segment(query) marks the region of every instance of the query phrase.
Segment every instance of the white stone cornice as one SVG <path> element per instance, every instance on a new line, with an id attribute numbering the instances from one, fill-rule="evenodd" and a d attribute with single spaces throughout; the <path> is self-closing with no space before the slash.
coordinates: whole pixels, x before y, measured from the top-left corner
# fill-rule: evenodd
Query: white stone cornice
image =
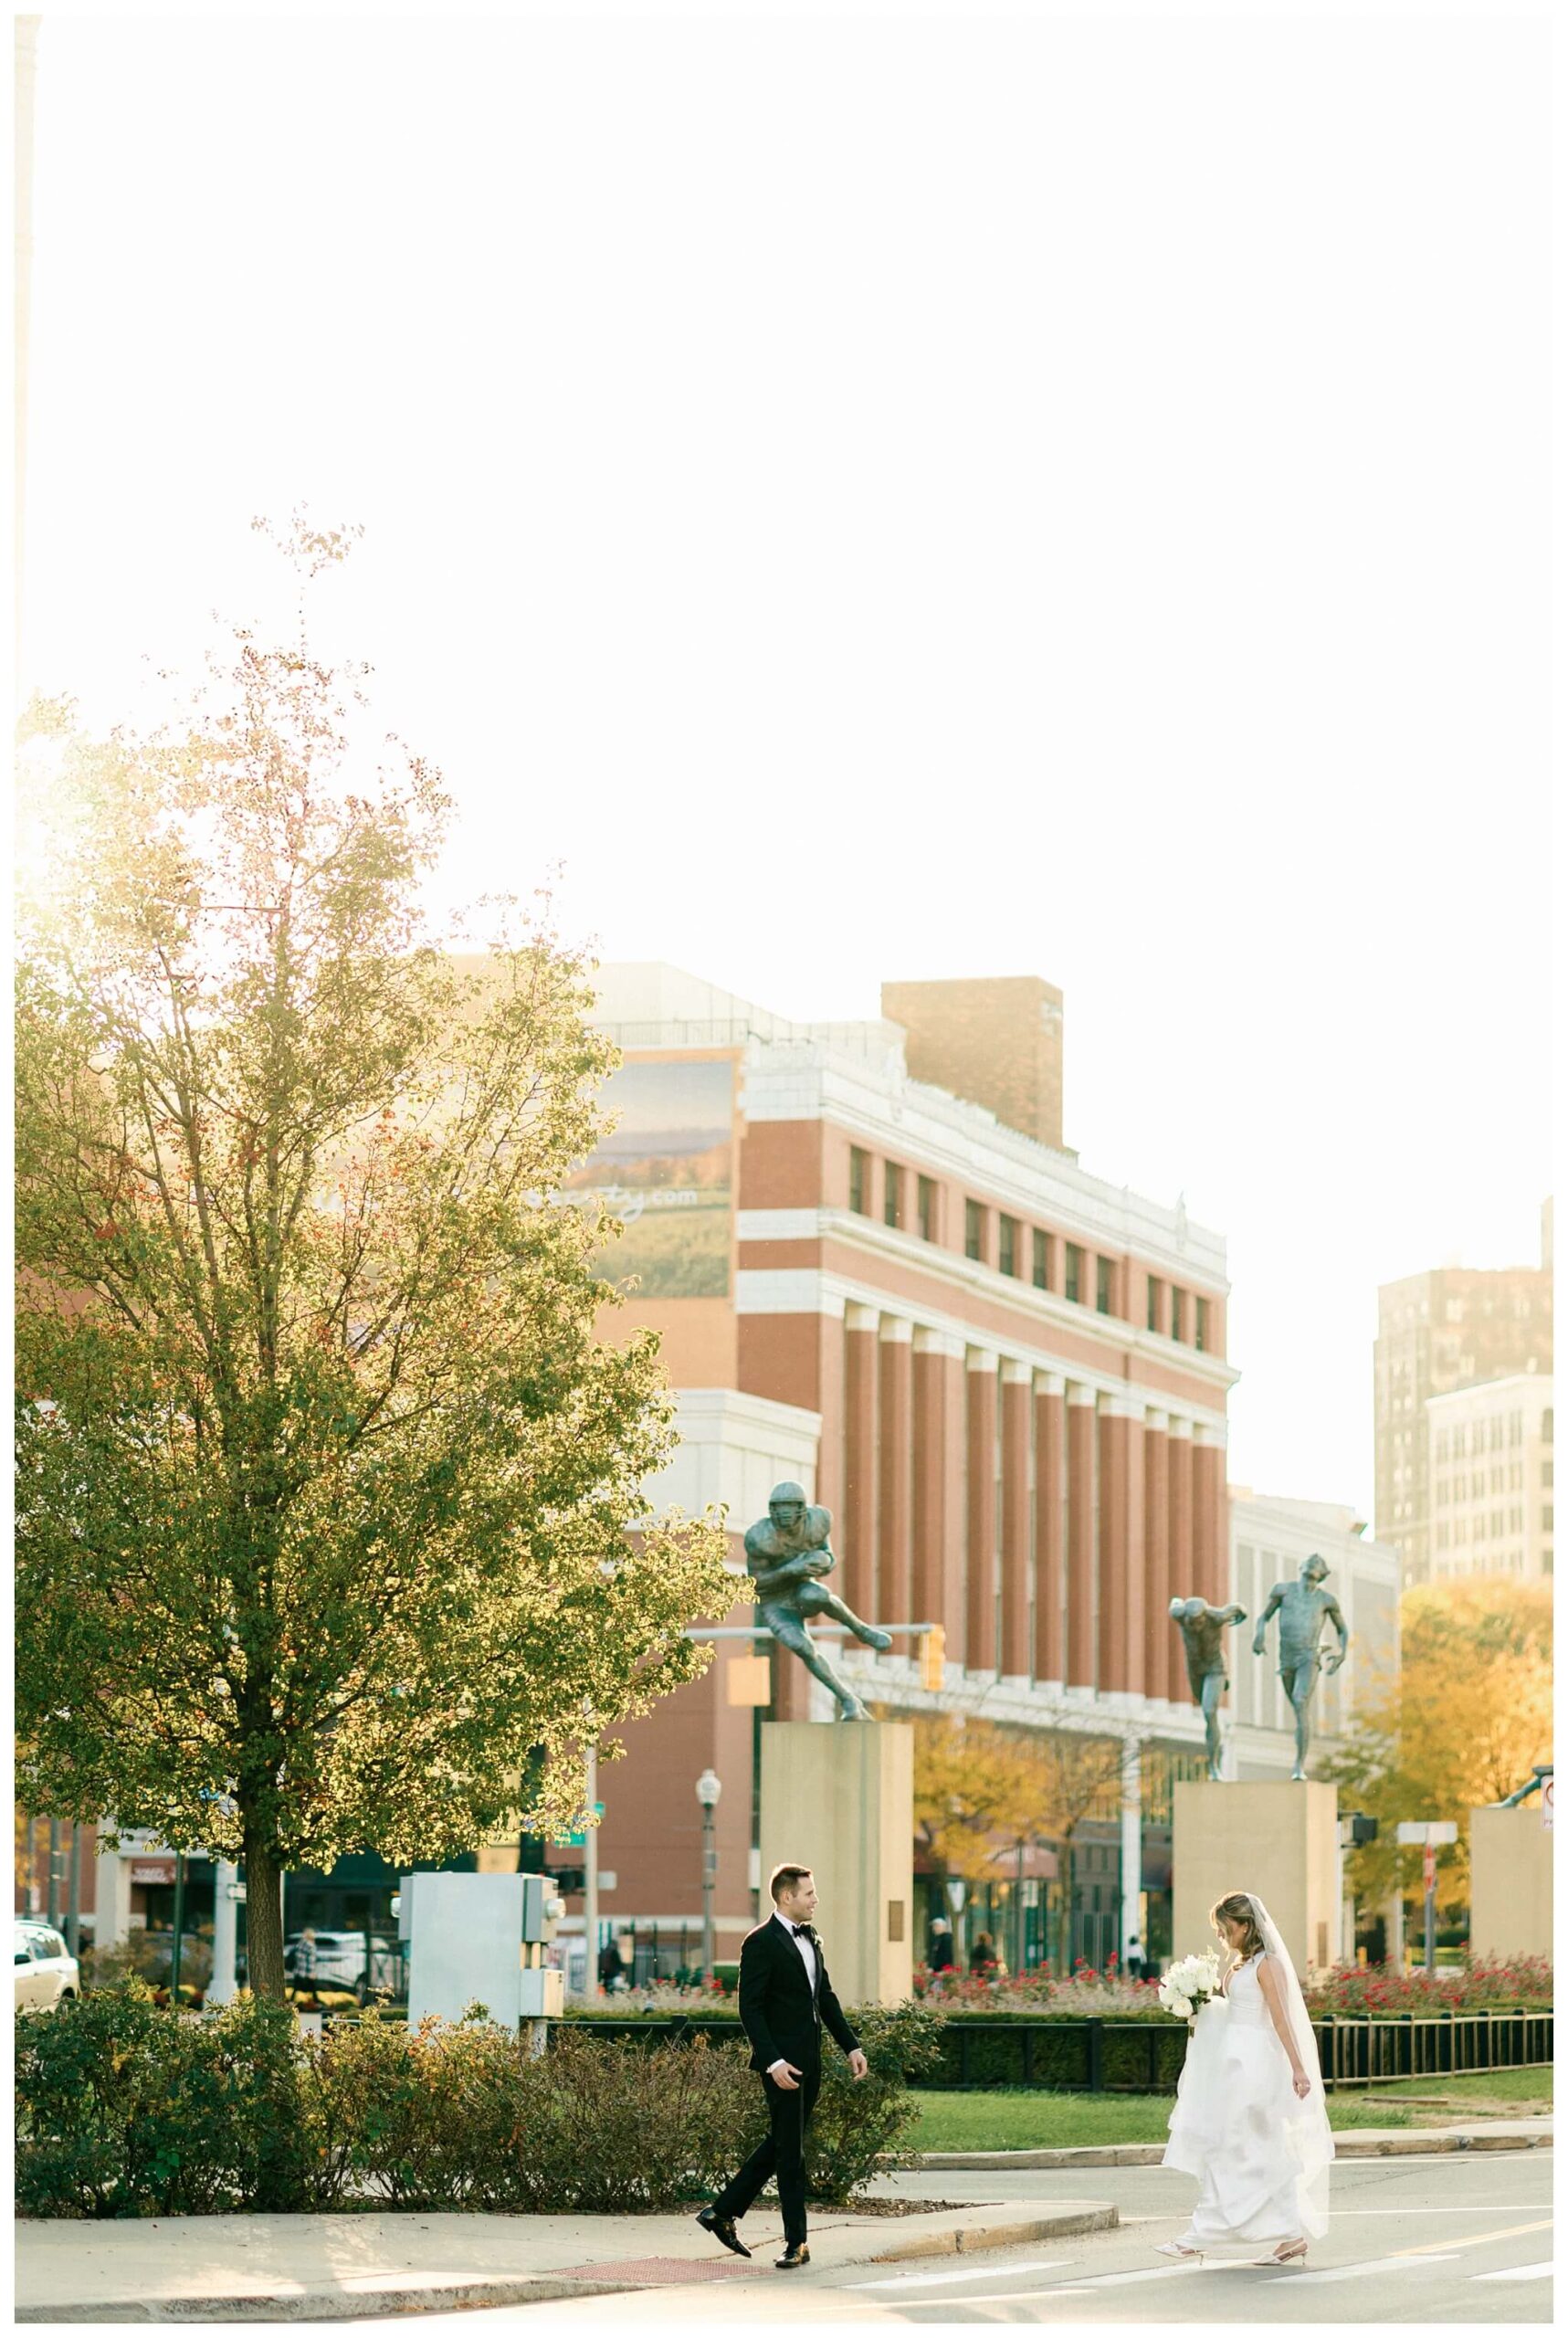
<path id="1" fill-rule="evenodd" d="M 1067 1392 L 1067 1401 L 1069 1406 L 1094 1407 L 1101 1392 L 1095 1387 L 1078 1381 L 1068 1382 Z"/>
<path id="2" fill-rule="evenodd" d="M 841 1321 L 848 1303 L 863 1304 L 880 1312 L 888 1307 L 890 1295 L 868 1281 L 813 1268 L 740 1269 L 735 1276 L 734 1307 L 737 1314 L 820 1313 Z M 1062 1374 L 1068 1381 L 1106 1395 L 1131 1395 L 1145 1403 L 1169 1404 L 1166 1393 L 1130 1384 L 1122 1372 L 1065 1364 L 1047 1347 L 1034 1348 L 1009 1336 L 1009 1350 L 1036 1369 Z M 944 1337 L 948 1344 L 936 1352 L 959 1355 L 975 1343 L 975 1327 L 960 1315 L 921 1307 L 915 1317 L 917 1351 L 934 1352 L 919 1338 L 921 1329 Z M 1189 1405 L 1188 1417 L 1223 1423 L 1224 1388 L 1216 1388 L 1215 1406 Z"/>
<path id="3" fill-rule="evenodd" d="M 947 1287 L 954 1295 L 948 1304 L 967 1312 L 966 1302 L 976 1298 L 1017 1308 L 1026 1320 L 1033 1319 L 1045 1333 L 1056 1328 L 1075 1336 L 1102 1339 L 1114 1352 L 1179 1369 L 1214 1387 L 1218 1403 L 1241 1373 L 1223 1358 L 1143 1332 L 1124 1318 L 1100 1314 L 1096 1309 L 1039 1289 L 1020 1278 L 1005 1276 L 982 1262 L 850 1211 L 823 1208 L 815 1212 L 740 1213 L 740 1239 L 831 1238 L 837 1243 L 902 1269 L 912 1269 Z M 754 1219 L 811 1219 L 809 1231 L 749 1235 L 745 1228 Z"/>
<path id="4" fill-rule="evenodd" d="M 981 1346 L 969 1346 L 966 1350 L 966 1368 L 973 1373 L 984 1373 L 994 1376 L 998 1367 L 998 1358 L 995 1351 Z"/>
<path id="5" fill-rule="evenodd" d="M 1194 1442 L 1201 1445 L 1224 1449 L 1227 1444 L 1227 1432 L 1225 1425 L 1201 1419 L 1194 1422 L 1193 1431 Z"/>
<path id="6" fill-rule="evenodd" d="M 1003 1364 L 1002 1375 L 1005 1384 L 1011 1385 L 1031 1385 L 1035 1376 L 1034 1367 L 1028 1362 L 1008 1357 Z"/>
<path id="7" fill-rule="evenodd" d="M 805 1208 L 742 1209 L 735 1213 L 736 1237 L 739 1242 L 765 1241 L 814 1240 L 820 1236 L 822 1212 L 813 1206 Z"/>
<path id="8" fill-rule="evenodd" d="M 1177 1282 L 1222 1294 L 1227 1290 L 1224 1237 L 1186 1219 L 1184 1211 L 1159 1205 L 1082 1171 L 1075 1157 L 1005 1126 L 984 1109 L 914 1080 L 887 1053 L 852 1056 L 822 1043 L 788 1040 L 749 1046 L 742 1071 L 742 1111 L 748 1122 L 829 1119 L 852 1138 L 911 1167 L 978 1189 L 976 1195 L 1026 1219 L 1045 1218 L 1048 1229 L 1091 1246 L 1130 1252 Z"/>
<path id="9" fill-rule="evenodd" d="M 965 1343 L 962 1336 L 944 1330 L 916 1323 L 913 1333 L 913 1346 L 917 1353 L 936 1355 L 952 1360 L 962 1359 L 965 1352 Z"/>
<path id="10" fill-rule="evenodd" d="M 1169 1416 L 1164 1409 L 1152 1406 L 1146 1410 L 1144 1423 L 1146 1432 L 1166 1433 Z"/>
<path id="11" fill-rule="evenodd" d="M 890 1344 L 908 1344 L 912 1343 L 915 1327 L 910 1318 L 884 1314 L 880 1317 L 879 1338 L 883 1343 Z"/>
<path id="12" fill-rule="evenodd" d="M 879 1311 L 874 1307 L 859 1302 L 846 1302 L 844 1319 L 847 1331 L 875 1334 L 879 1329 Z"/>
<path id="13" fill-rule="evenodd" d="M 1194 1438 L 1195 1423 L 1189 1417 L 1173 1414 L 1168 1416 L 1167 1436 L 1173 1438 L 1184 1438 L 1190 1440 Z"/>
<path id="14" fill-rule="evenodd" d="M 1034 1384 L 1037 1395 L 1061 1397 L 1065 1395 L 1067 1382 L 1061 1373 L 1036 1369 L 1033 1374 Z"/>
<path id="15" fill-rule="evenodd" d="M 1129 1393 L 1119 1392 L 1101 1396 L 1100 1410 L 1103 1416 L 1138 1422 L 1142 1422 L 1146 1408 L 1142 1399 Z"/>

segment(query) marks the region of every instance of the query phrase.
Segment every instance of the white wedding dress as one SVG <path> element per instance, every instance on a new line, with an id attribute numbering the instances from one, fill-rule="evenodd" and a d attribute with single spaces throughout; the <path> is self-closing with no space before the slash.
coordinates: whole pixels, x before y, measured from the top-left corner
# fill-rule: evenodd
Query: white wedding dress
<path id="1" fill-rule="evenodd" d="M 1231 1972 L 1226 1995 L 1211 1999 L 1197 2015 L 1169 2124 L 1171 2139 L 1162 2163 L 1199 2178 L 1201 2189 L 1189 2228 L 1178 2240 L 1184 2249 L 1208 2249 L 1231 2244 L 1266 2245 L 1324 2233 L 1328 2221 L 1328 2169 L 1334 2152 L 1313 2038 L 1298 2042 L 1313 2084 L 1305 2100 L 1294 2094 L 1289 2059 L 1273 2024 L 1258 1975 L 1261 1954 Z"/>

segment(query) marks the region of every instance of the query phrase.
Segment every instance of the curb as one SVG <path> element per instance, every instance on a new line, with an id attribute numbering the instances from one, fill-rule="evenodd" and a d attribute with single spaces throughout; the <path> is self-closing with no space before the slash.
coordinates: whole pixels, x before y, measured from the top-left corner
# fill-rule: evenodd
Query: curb
<path id="1" fill-rule="evenodd" d="M 1335 2160 L 1466 2152 L 1523 2152 L 1552 2146 L 1552 2132 L 1536 2133 L 1508 2132 L 1479 2125 L 1465 2131 L 1420 2129 L 1356 2133 L 1352 2131 L 1335 2137 Z M 1163 2164 L 1164 2145 L 1146 2144 L 1089 2146 L 999 2152 L 923 2154 L 921 2164 L 926 2171 L 994 2173 L 1082 2167 L 1150 2167 Z"/>
<path id="2" fill-rule="evenodd" d="M 307 2322 L 378 2318 L 491 2306 L 509 2306 L 620 2293 L 637 2285 L 624 2282 L 502 2276 L 493 2280 L 360 2291 L 332 2289 L 220 2298 L 200 2297 L 15 2307 L 12 2318 L 16 2324 Z"/>
<path id="3" fill-rule="evenodd" d="M 293 2322 L 353 2320 L 600 2297 L 680 2284 L 618 2279 L 612 2259 L 597 2274 L 574 2279 L 546 2274 L 351 2291 L 340 2288 L 221 2298 L 201 2297 L 16 2307 L 12 2318 L 16 2324 Z M 1069 2207 L 994 2222 L 944 2217 L 940 2229 L 890 2236 L 884 2246 L 874 2247 L 872 2231 L 829 2226 L 834 2246 L 821 2262 L 833 2268 L 975 2254 L 1035 2241 L 1118 2227 L 1119 2211 L 1110 2204 L 1081 2203 Z M 711 2259 L 693 2258 L 693 2266 L 707 2267 Z"/>

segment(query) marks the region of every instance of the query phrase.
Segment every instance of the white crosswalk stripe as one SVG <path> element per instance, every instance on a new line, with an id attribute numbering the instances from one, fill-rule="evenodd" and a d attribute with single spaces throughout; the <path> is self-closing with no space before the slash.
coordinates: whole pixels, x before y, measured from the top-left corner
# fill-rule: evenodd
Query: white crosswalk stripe
<path id="1" fill-rule="evenodd" d="M 1523 2281 L 1552 2279 L 1554 2275 L 1554 2261 L 1549 2261 L 1532 2265 L 1500 2269 L 1472 2276 L 1472 2280 L 1479 2282 L 1507 2281 Z"/>
<path id="2" fill-rule="evenodd" d="M 908 2274 L 847 2284 L 848 2288 L 858 2291 L 880 2291 L 931 2286 L 1016 2276 L 1058 2269 L 1071 2259 L 1052 2259 L 1005 2266 L 989 2274 L 972 2263 L 959 2270 L 928 2273 Z"/>
<path id="3" fill-rule="evenodd" d="M 1458 2252 L 1443 2253 L 1428 2251 L 1418 2255 L 1394 2256 L 1305 2272 L 1292 2273 L 1289 2268 L 1282 2268 L 1278 2278 L 1296 2288 L 1341 2282 L 1394 2271 L 1412 2270 L 1459 2261 Z"/>

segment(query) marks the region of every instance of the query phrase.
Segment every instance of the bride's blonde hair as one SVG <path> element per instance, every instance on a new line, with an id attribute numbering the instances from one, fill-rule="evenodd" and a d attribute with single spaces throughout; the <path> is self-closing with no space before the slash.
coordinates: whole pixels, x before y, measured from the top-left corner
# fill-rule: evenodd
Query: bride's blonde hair
<path id="1" fill-rule="evenodd" d="M 1245 1937 L 1237 1953 L 1244 1961 L 1263 1951 L 1265 1945 L 1250 1896 L 1245 1893 L 1232 1893 L 1222 1899 L 1211 1909 L 1211 1922 L 1217 1932 L 1224 1921 L 1238 1922 L 1245 1927 Z"/>

